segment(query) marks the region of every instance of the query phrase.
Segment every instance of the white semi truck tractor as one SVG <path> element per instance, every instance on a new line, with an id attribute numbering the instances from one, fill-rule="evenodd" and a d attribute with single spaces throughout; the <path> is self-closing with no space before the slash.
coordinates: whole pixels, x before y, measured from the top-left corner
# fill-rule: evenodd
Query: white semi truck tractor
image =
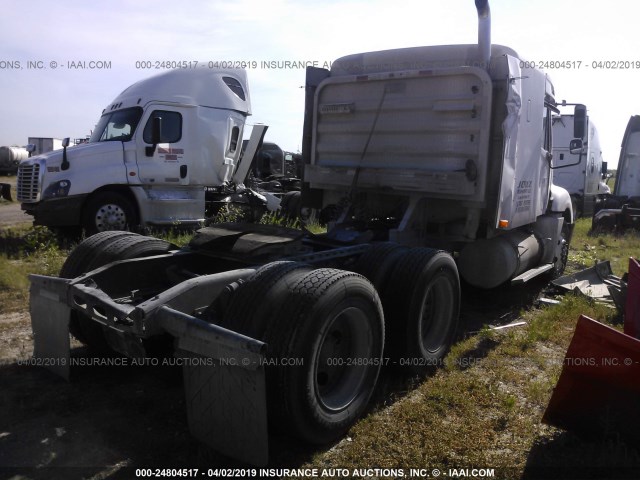
<path id="1" fill-rule="evenodd" d="M 197 225 L 204 221 L 207 192 L 215 194 L 215 189 L 243 178 L 238 177 L 239 164 L 245 120 L 252 112 L 245 70 L 199 69 L 177 69 L 143 80 L 128 87 L 104 109 L 88 142 L 69 148 L 67 139 L 63 149 L 32 157 L 21 164 L 18 174 L 17 197 L 25 211 L 34 217 L 34 223 L 53 227 L 82 226 L 88 233 L 141 226 Z M 245 158 L 251 159 L 264 135 L 264 127 L 256 128 Z"/>
<path id="2" fill-rule="evenodd" d="M 552 114 L 556 109 L 553 86 L 546 74 L 532 68 L 511 48 L 490 44 L 488 3 L 476 0 L 480 26 L 479 44 L 409 48 L 352 55 L 334 61 L 331 70 L 307 69 L 303 154 L 306 161 L 302 207 L 320 211 L 330 220 L 328 231 L 322 235 L 273 225 L 219 224 L 199 230 L 187 247 L 180 249 L 156 239 L 125 232 L 102 232 L 84 241 L 70 254 L 59 278 L 31 275 L 31 309 L 36 357 L 68 359 L 70 331 L 94 348 L 107 348 L 136 359 L 153 354 L 149 347 L 164 339 L 168 353 L 185 359 L 183 369 L 189 426 L 192 434 L 223 454 L 254 464 L 267 463 L 269 430 L 274 428 L 311 443 L 326 443 L 341 437 L 365 411 L 383 364 L 394 363 L 420 375 L 440 364 L 457 334 L 460 303 L 460 277 L 476 287 L 487 288 L 563 271 L 573 220 L 570 194 L 552 184 Z M 68 361 L 59 361 L 52 368 L 64 377 L 69 376 Z M 578 148 L 583 134 L 579 131 L 573 147 Z"/>
<path id="3" fill-rule="evenodd" d="M 606 172 L 606 162 L 604 162 L 597 128 L 590 115 L 585 115 L 585 126 L 579 126 L 585 133 L 582 148 L 571 151 L 570 142 L 575 139 L 574 122 L 574 113 L 565 113 L 553 116 L 553 144 L 554 184 L 564 188 L 568 191 L 572 199 L 574 215 L 578 217 L 589 217 L 593 216 L 597 195 L 611 192 L 603 180 L 603 176 Z"/>
<path id="4" fill-rule="evenodd" d="M 613 194 L 609 193 L 600 194 L 597 199 L 594 214 L 592 220 L 592 229 L 598 231 L 615 230 L 621 232 L 628 229 L 640 229 L 640 115 L 635 115 L 630 117 L 622 139 L 620 155 L 616 175 L 616 181 Z"/>

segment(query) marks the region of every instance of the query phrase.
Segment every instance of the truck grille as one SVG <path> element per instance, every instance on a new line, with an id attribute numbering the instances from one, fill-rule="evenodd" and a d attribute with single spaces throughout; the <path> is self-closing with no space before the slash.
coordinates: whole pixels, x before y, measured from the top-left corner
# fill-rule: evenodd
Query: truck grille
<path id="1" fill-rule="evenodd" d="M 39 178 L 40 164 L 35 164 L 33 165 L 23 165 L 19 167 L 17 182 L 17 200 L 23 202 L 33 202 L 38 200 L 39 190 Z"/>

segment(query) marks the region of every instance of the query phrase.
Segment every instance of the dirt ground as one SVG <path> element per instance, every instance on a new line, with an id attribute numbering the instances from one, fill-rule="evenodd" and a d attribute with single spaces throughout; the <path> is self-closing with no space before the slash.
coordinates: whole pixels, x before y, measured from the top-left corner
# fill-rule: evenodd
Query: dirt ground
<path id="1" fill-rule="evenodd" d="M 0 198 L 0 226 L 3 227 L 13 226 L 21 224 L 31 224 L 34 218 L 21 211 L 20 204 L 16 199 L 17 194 L 16 187 L 17 179 L 15 175 L 10 176 L 0 176 L 0 183 L 8 183 L 11 187 L 11 197 L 13 201 L 9 202 L 4 199 Z"/>
<path id="2" fill-rule="evenodd" d="M 188 430 L 180 369 L 171 367 L 130 366 L 74 366 L 71 381 L 67 382 L 41 367 L 28 365 L 33 346 L 29 313 L 22 312 L 0 316 L 0 442 L 0 478 L 48 479 L 57 478 L 134 478 L 136 468 L 207 468 L 242 466 L 218 455 L 192 438 Z M 271 465 L 297 466 L 309 459 L 313 451 L 285 439 L 271 438 Z M 86 348 L 76 342 L 72 344 L 72 357 L 92 357 Z"/>
<path id="3" fill-rule="evenodd" d="M 20 203 L 14 202 L 8 202 L 0 199 L 0 223 L 3 227 L 10 226 L 32 222 L 33 218 L 21 210 Z M 11 193 L 15 195 L 15 192 Z"/>

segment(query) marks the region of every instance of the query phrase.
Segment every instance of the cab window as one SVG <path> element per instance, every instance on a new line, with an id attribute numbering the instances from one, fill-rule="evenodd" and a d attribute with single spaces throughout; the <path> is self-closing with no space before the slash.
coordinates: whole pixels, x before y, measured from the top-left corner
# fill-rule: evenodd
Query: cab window
<path id="1" fill-rule="evenodd" d="M 180 113 L 171 111 L 155 110 L 150 116 L 144 128 L 143 137 L 144 142 L 150 144 L 152 143 L 152 129 L 154 118 L 162 118 L 161 129 L 160 143 L 176 143 L 181 139 L 182 131 L 182 117 Z"/>
<path id="2" fill-rule="evenodd" d="M 135 107 L 106 113 L 102 115 L 89 140 L 89 143 L 109 141 L 130 141 L 143 113 L 142 108 Z"/>

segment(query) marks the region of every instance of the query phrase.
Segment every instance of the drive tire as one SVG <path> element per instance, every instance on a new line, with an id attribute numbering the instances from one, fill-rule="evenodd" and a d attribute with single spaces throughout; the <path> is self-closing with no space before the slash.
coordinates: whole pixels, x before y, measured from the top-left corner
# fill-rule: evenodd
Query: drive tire
<path id="1" fill-rule="evenodd" d="M 313 444 L 325 444 L 340 438 L 364 412 L 375 387 L 380 369 L 384 344 L 384 318 L 382 306 L 374 287 L 367 279 L 356 273 L 322 267 L 307 273 L 290 286 L 288 297 L 267 327 L 263 340 L 269 345 L 267 352 L 267 400 L 270 424 L 280 430 Z M 283 359 L 293 359 L 301 363 L 294 365 L 274 364 Z"/>
<path id="2" fill-rule="evenodd" d="M 442 364 L 444 358 L 455 338 L 458 328 L 460 305 L 460 281 L 455 261 L 447 252 L 426 248 L 416 248 L 406 251 L 396 264 L 383 295 L 383 303 L 387 320 L 388 354 L 400 360 L 399 365 L 408 367 L 413 374 L 424 375 Z"/>
<path id="3" fill-rule="evenodd" d="M 135 205 L 123 194 L 116 192 L 99 192 L 91 197 L 83 209 L 82 224 L 88 236 L 102 231 L 129 230 L 139 226 L 139 220 Z"/>
<path id="4" fill-rule="evenodd" d="M 93 258 L 89 263 L 89 269 L 92 270 L 118 260 L 125 260 L 165 254 L 172 250 L 177 249 L 178 247 L 166 241 L 152 237 L 144 236 L 137 234 L 119 237 L 110 242 L 101 245 L 94 252 Z"/>
<path id="5" fill-rule="evenodd" d="M 90 237 L 81 242 L 72 252 L 63 265 L 59 276 L 63 278 L 74 278 L 82 274 L 96 269 L 114 261 L 164 254 L 178 247 L 166 241 L 129 232 L 111 231 L 105 231 Z M 103 327 L 76 311 L 72 309 L 69 329 L 73 336 L 96 351 L 104 353 L 112 352 L 104 337 Z"/>
<path id="6" fill-rule="evenodd" d="M 301 276 L 309 272 L 313 268 L 305 263 L 286 261 L 277 261 L 262 266 L 237 288 L 222 316 L 221 326 L 256 339 L 263 339 L 271 314 L 278 309 L 289 293 L 289 287 Z M 255 301 L 261 302 L 258 306 Z"/>
<path id="7" fill-rule="evenodd" d="M 393 242 L 383 242 L 372 245 L 371 248 L 361 255 L 354 265 L 353 270 L 369 279 L 375 287 L 378 292 L 383 292 L 389 279 L 390 274 L 399 259 L 409 248 Z"/>
<path id="8" fill-rule="evenodd" d="M 137 234 L 125 231 L 106 231 L 98 233 L 87 238 L 77 245 L 71 252 L 65 261 L 59 273 L 59 277 L 64 278 L 74 278 L 88 271 L 87 270 L 92 258 L 102 245 L 110 243 L 119 238 L 127 236 L 136 236 Z"/>
<path id="9" fill-rule="evenodd" d="M 90 266 L 96 251 L 98 251 L 102 245 L 110 243 L 121 237 L 128 236 L 134 236 L 134 233 L 122 231 L 105 231 L 89 237 L 84 240 L 73 249 L 65 261 L 59 273 L 59 278 L 66 278 L 70 279 L 75 278 L 91 270 Z M 70 323 L 69 325 L 70 333 L 81 342 L 86 344 L 87 340 L 82 333 L 79 327 L 78 311 L 72 310 Z"/>

